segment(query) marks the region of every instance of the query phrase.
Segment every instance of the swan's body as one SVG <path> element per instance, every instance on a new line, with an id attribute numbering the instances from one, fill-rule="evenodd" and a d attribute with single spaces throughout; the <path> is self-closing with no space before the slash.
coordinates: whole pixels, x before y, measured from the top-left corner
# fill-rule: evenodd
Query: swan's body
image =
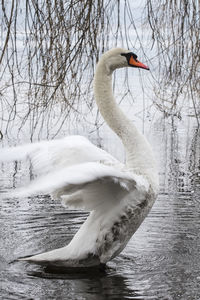
<path id="1" fill-rule="evenodd" d="M 42 192 L 52 194 L 54 198 L 60 198 L 66 206 L 80 209 L 84 208 L 92 212 L 69 244 L 65 247 L 23 259 L 39 263 L 47 262 L 69 266 L 91 266 L 105 263 L 120 253 L 146 216 L 154 203 L 158 188 L 158 179 L 156 167 L 151 148 L 144 136 L 139 133 L 135 127 L 127 118 L 118 107 L 112 95 L 112 73 L 115 69 L 132 65 L 131 59 L 135 59 L 133 66 L 147 68 L 137 61 L 137 57 L 133 55 L 127 50 L 116 48 L 105 53 L 102 57 L 97 66 L 94 83 L 95 98 L 100 111 L 105 120 L 121 139 L 125 147 L 127 160 L 125 166 L 105 151 L 96 147 L 85 138 L 78 136 L 70 136 L 60 140 L 46 141 L 8 149 L 2 149 L 0 153 L 0 161 L 21 159 L 28 156 L 32 161 L 34 167 L 41 177 L 32 182 L 29 186 L 18 191 L 18 196 L 22 195 L 26 196 Z"/>

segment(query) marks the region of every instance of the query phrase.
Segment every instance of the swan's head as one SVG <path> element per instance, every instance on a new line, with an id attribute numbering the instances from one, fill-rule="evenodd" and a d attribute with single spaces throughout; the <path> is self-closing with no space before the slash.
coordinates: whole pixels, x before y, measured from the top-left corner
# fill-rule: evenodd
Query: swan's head
<path id="1" fill-rule="evenodd" d="M 137 57 L 138 56 L 129 50 L 126 50 L 122 48 L 115 48 L 103 54 L 101 60 L 102 61 L 104 62 L 111 72 L 116 69 L 118 68 L 129 67 L 140 68 L 144 69 L 149 70 L 149 68 L 138 60 Z"/>

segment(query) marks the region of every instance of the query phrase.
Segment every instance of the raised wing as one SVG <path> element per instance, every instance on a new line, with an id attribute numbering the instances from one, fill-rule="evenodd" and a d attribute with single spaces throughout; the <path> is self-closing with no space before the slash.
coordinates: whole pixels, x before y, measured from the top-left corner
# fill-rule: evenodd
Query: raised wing
<path id="1" fill-rule="evenodd" d="M 147 192 L 148 188 L 148 184 L 145 179 L 141 176 L 134 175 L 127 171 L 121 170 L 111 166 L 107 166 L 103 164 L 94 162 L 87 163 L 79 164 L 58 170 L 41 177 L 31 182 L 29 186 L 17 190 L 13 195 L 18 197 L 29 196 L 40 193 L 50 193 L 55 198 L 60 198 L 65 205 L 71 208 L 85 209 L 90 210 L 96 209 L 106 204 L 112 205 L 124 198 L 125 195 L 134 189 L 141 192 Z"/>
<path id="2" fill-rule="evenodd" d="M 43 141 L 30 144 L 26 144 L 21 146 L 0 149 L 0 162 L 3 162 L 15 160 L 20 160 L 28 158 L 30 159 L 33 166 L 34 171 L 39 175 L 48 173 L 64 167 L 70 166 L 87 162 L 98 162 L 102 161 L 109 165 L 110 164 L 121 164 L 114 157 L 105 151 L 93 145 L 90 141 L 83 137 L 78 135 L 76 136 L 69 136 L 65 138 L 57 140 L 47 141 Z"/>
<path id="3" fill-rule="evenodd" d="M 18 160 L 19 159 L 30 158 L 34 169 L 40 176 L 32 182 L 26 187 L 18 189 L 13 193 L 8 195 L 17 197 L 28 196 L 40 193 L 50 194 L 55 198 L 59 198 L 67 207 L 74 208 L 91 210 L 105 206 L 105 203 L 112 205 L 118 201 L 122 200 L 131 191 L 136 190 L 146 192 L 148 189 L 148 183 L 142 176 L 138 176 L 126 170 L 125 166 L 118 161 L 108 153 L 89 142 L 86 138 L 79 136 L 70 136 L 63 139 L 51 141 L 46 141 L 0 150 L 0 161 Z"/>

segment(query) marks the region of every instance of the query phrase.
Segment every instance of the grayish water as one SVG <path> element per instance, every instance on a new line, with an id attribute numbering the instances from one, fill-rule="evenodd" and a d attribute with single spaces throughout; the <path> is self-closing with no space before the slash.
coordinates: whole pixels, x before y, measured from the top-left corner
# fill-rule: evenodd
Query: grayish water
<path id="1" fill-rule="evenodd" d="M 180 124 L 157 122 L 151 127 L 152 134 L 151 138 L 160 166 L 160 194 L 152 210 L 142 225 L 133 237 L 125 249 L 119 256 L 109 263 L 105 270 L 94 269 L 82 270 L 57 269 L 21 262 L 14 261 L 19 257 L 33 254 L 60 247 L 68 243 L 86 217 L 87 213 L 72 211 L 66 211 L 59 202 L 54 202 L 47 196 L 39 196 L 26 199 L 14 200 L 8 199 L 0 201 L 0 291 L 0 299 L 100 299 L 132 299 L 195 300 L 200 299 L 200 261 L 199 257 L 200 237 L 200 134 L 193 124 L 183 122 Z M 0 179 L 1 183 L 1 195 L 11 188 L 27 183 L 27 174 L 31 174 L 31 170 L 28 164 L 21 164 L 12 163 L 1 165 Z"/>

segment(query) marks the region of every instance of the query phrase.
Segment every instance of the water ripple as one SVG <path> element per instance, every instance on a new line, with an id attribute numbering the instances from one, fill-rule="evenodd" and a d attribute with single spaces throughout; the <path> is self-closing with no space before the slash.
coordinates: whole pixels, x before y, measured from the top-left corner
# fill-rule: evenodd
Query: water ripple
<path id="1" fill-rule="evenodd" d="M 1 299 L 11 299 L 15 300 L 28 299 L 58 299 L 77 300 L 81 299 L 92 300 L 117 299 L 164 300 L 200 300 L 200 262 L 199 258 L 200 240 L 200 175 L 200 147 L 200 140 L 198 131 L 191 133 L 190 140 L 185 139 L 178 145 L 173 142 L 178 140 L 176 131 L 171 130 L 166 134 L 161 126 L 160 131 L 155 134 L 160 138 L 157 144 L 158 148 L 157 152 L 159 157 L 160 153 L 165 153 L 161 159 L 161 170 L 160 174 L 161 192 L 149 215 L 120 255 L 109 263 L 105 270 L 93 269 L 86 270 L 52 269 L 25 263 L 13 261 L 19 257 L 34 254 L 67 245 L 87 216 L 87 213 L 65 210 L 60 203 L 52 200 L 47 196 L 40 196 L 17 200 L 5 199 L 5 193 L 15 186 L 19 186 L 23 181 L 23 174 L 27 174 L 29 167 L 21 164 L 17 167 L 11 164 L 9 169 L 2 165 L 1 174 L 0 209 L 0 272 L 1 284 L 0 289 Z M 184 149 L 188 152 L 183 157 Z"/>

